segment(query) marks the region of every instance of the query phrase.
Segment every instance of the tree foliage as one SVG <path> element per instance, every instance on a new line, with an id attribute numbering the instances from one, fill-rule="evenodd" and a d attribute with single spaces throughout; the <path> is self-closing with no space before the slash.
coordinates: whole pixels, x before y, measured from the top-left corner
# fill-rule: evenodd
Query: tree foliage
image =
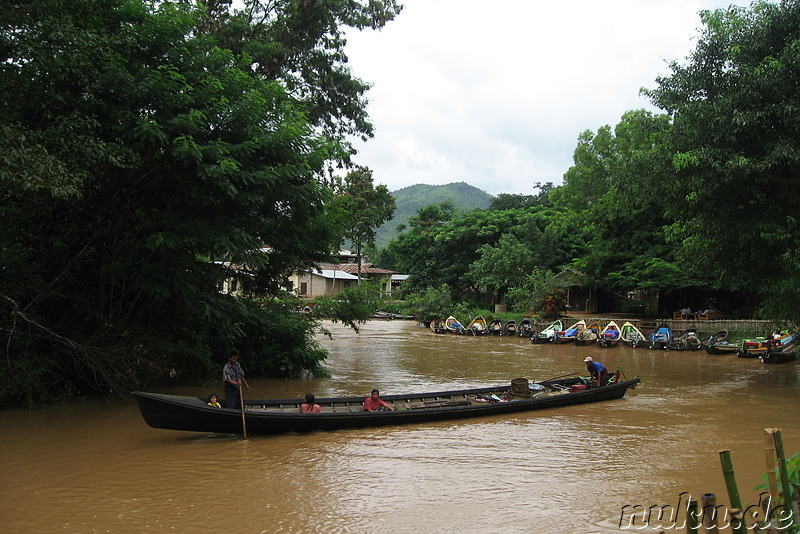
<path id="1" fill-rule="evenodd" d="M 361 283 L 361 276 L 362 252 L 365 246 L 374 246 L 377 228 L 392 217 L 395 207 L 395 202 L 386 185 L 382 184 L 375 186 L 372 171 L 365 167 L 358 167 L 348 172 L 344 179 L 336 183 L 334 190 L 334 197 L 328 206 L 328 218 L 337 222 L 343 239 L 350 241 L 356 250 L 358 265 L 358 272 L 359 284 Z"/>
<path id="2" fill-rule="evenodd" d="M 800 205 L 800 137 L 796 134 L 800 116 L 800 1 L 790 0 L 778 3 L 756 2 L 748 9 L 736 7 L 701 13 L 703 28 L 696 49 L 685 64 L 671 63 L 671 74 L 657 79 L 657 87 L 645 93 L 673 117 L 674 125 L 666 142 L 672 167 L 670 180 L 647 182 L 647 187 L 665 197 L 679 200 L 668 204 L 668 213 L 674 220 L 670 228 L 696 265 L 711 266 L 718 283 L 731 287 L 750 287 L 765 294 L 768 313 L 774 318 L 796 318 L 800 299 L 800 267 L 798 214 Z"/>
<path id="3" fill-rule="evenodd" d="M 471 278 L 479 288 L 490 291 L 496 295 L 496 303 L 502 303 L 508 288 L 519 285 L 534 267 L 532 252 L 512 234 L 505 234 L 500 236 L 496 246 L 485 244 L 478 248 L 479 258 L 471 264 L 466 275 Z"/>
<path id="4" fill-rule="evenodd" d="M 327 298 L 318 299 L 317 304 L 313 309 L 313 315 L 322 318 L 329 318 L 336 322 L 340 321 L 345 325 L 349 326 L 358 334 L 358 324 L 363 324 L 378 310 L 383 296 L 379 285 L 370 282 L 366 282 L 357 286 L 350 286 L 337 295 L 335 299 Z"/>
<path id="5" fill-rule="evenodd" d="M 340 141 L 345 133 L 370 133 L 363 110 L 365 85 L 352 77 L 345 64 L 341 26 L 379 28 L 399 10 L 392 2 L 246 2 L 244 10 L 233 11 L 227 2 L 146 2 L 139 0 L 39 0 L 11 2 L 0 22 L 0 101 L 1 205 L 0 254 L 0 315 L 8 372 L 0 374 L 0 396 L 4 401 L 32 403 L 81 391 L 125 391 L 154 379 L 200 379 L 217 373 L 222 354 L 233 346 L 239 347 L 252 371 L 288 376 L 317 367 L 325 355 L 311 340 L 314 324 L 282 304 L 259 305 L 217 291 L 224 278 L 240 277 L 250 296 L 279 298 L 288 270 L 324 259 L 336 243 L 323 214 L 329 191 L 321 179 L 327 161 L 345 158 L 349 149 Z"/>
<path id="6" fill-rule="evenodd" d="M 417 293 L 409 294 L 404 303 L 404 308 L 405 312 L 415 317 L 418 322 L 427 325 L 437 319 L 442 319 L 453 313 L 454 302 L 450 290 L 445 284 L 439 287 L 429 287 L 424 290 Z"/>

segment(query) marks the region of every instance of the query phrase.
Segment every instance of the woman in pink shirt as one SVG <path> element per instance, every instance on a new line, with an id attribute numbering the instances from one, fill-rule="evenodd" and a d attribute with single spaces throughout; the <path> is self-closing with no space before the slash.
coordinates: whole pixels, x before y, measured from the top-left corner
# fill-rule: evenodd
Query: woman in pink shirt
<path id="1" fill-rule="evenodd" d="M 366 399 L 363 407 L 365 411 L 369 411 L 371 412 L 388 410 L 389 411 L 394 411 L 394 408 L 384 401 L 379 398 L 379 389 L 372 389 L 371 396 Z"/>
<path id="2" fill-rule="evenodd" d="M 317 413 L 321 412 L 321 408 L 319 404 L 315 404 L 315 396 L 309 393 L 305 395 L 305 400 L 306 402 L 300 405 L 300 413 Z"/>

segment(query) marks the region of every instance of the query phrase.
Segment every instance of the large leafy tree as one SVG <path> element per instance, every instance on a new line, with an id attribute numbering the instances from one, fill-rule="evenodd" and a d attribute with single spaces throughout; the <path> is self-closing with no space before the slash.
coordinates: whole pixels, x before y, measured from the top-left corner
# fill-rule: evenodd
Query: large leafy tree
<path id="1" fill-rule="evenodd" d="M 496 298 L 495 303 L 505 303 L 505 295 L 510 287 L 521 285 L 526 276 L 532 271 L 535 265 L 533 255 L 529 249 L 514 236 L 509 233 L 501 236 L 495 247 L 486 243 L 477 249 L 479 258 L 471 264 L 466 275 L 471 278 L 479 288 L 491 292 Z"/>
<path id="2" fill-rule="evenodd" d="M 0 374 L 0 399 L 31 403 L 80 390 L 124 390 L 169 373 L 188 380 L 216 372 L 215 356 L 234 345 L 246 352 L 252 372 L 287 375 L 314 368 L 325 355 L 311 340 L 314 325 L 276 302 L 261 306 L 217 292 L 222 279 L 239 275 L 254 296 L 276 297 L 288 270 L 307 261 L 320 261 L 336 241 L 322 218 L 327 189 L 320 180 L 326 163 L 349 152 L 338 139 L 350 132 L 370 133 L 363 111 L 362 86 L 345 68 L 339 24 L 378 28 L 397 11 L 393 3 L 249 2 L 241 12 L 230 11 L 227 2 L 144 2 L 140 0 L 40 0 L 11 2 L 0 22 L 0 138 L 1 168 L 0 326 L 3 330 L 6 372 Z M 332 80 L 308 71 L 327 61 Z"/>
<path id="3" fill-rule="evenodd" d="M 669 212 L 677 220 L 671 228 L 697 262 L 710 267 L 719 281 L 731 287 L 760 288 L 766 297 L 766 314 L 774 318 L 796 319 L 800 303 L 800 224 L 800 139 L 797 128 L 800 123 L 800 0 L 785 0 L 778 3 L 756 2 L 748 9 L 736 7 L 701 13 L 703 28 L 696 48 L 684 64 L 673 62 L 670 75 L 657 79 L 657 87 L 647 92 L 654 103 L 672 115 L 675 124 L 668 141 L 673 171 L 670 179 L 649 184 L 663 196 L 677 200 L 668 204 Z"/>
<path id="4" fill-rule="evenodd" d="M 329 205 L 329 212 L 332 218 L 337 221 L 343 238 L 350 241 L 356 250 L 358 266 L 358 280 L 360 285 L 362 276 L 362 252 L 365 247 L 374 246 L 377 229 L 387 221 L 391 219 L 395 209 L 395 201 L 385 184 L 374 185 L 373 171 L 365 167 L 358 167 L 347 173 L 343 180 L 339 180 L 334 189 L 334 199 Z"/>
<path id="5" fill-rule="evenodd" d="M 656 190 L 647 185 L 664 181 L 669 161 L 662 140 L 672 126 L 668 117 L 641 110 L 626 112 L 616 127 L 604 126 L 595 132 L 587 131 L 581 134 L 574 156 L 574 165 L 566 172 L 564 185 L 553 192 L 552 199 L 557 206 L 570 208 L 583 216 L 592 229 L 586 252 L 573 255 L 575 266 L 602 287 L 617 291 L 644 289 L 651 291 L 668 290 L 696 283 L 691 274 L 680 262 L 679 244 L 669 243 L 664 228 L 670 221 L 665 216 L 670 202 Z M 655 269 L 655 265 L 672 267 L 667 269 Z"/>

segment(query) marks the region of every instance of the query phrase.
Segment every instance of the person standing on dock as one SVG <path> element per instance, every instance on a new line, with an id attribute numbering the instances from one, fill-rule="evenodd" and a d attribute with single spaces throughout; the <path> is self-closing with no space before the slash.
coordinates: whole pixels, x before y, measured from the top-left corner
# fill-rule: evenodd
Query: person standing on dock
<path id="1" fill-rule="evenodd" d="M 592 387 L 598 387 L 606 385 L 608 381 L 608 372 L 605 366 L 598 362 L 594 362 L 591 357 L 586 357 L 584 361 L 592 379 Z"/>
<path id="2" fill-rule="evenodd" d="M 240 390 L 242 384 L 250 392 L 250 387 L 244 377 L 244 373 L 242 368 L 238 361 L 239 353 L 234 348 L 231 352 L 227 362 L 223 369 L 223 379 L 225 390 L 225 408 L 241 409 L 241 403 Z"/>

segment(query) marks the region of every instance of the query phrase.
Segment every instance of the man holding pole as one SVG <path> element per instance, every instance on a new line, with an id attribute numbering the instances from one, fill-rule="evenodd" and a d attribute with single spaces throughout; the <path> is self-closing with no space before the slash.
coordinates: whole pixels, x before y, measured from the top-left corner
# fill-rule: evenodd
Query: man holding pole
<path id="1" fill-rule="evenodd" d="M 244 373 L 242 367 L 238 362 L 239 352 L 235 349 L 231 351 L 227 362 L 223 369 L 223 379 L 225 391 L 225 408 L 241 409 L 241 397 L 240 390 L 242 384 L 250 392 L 250 387 L 244 377 Z"/>

